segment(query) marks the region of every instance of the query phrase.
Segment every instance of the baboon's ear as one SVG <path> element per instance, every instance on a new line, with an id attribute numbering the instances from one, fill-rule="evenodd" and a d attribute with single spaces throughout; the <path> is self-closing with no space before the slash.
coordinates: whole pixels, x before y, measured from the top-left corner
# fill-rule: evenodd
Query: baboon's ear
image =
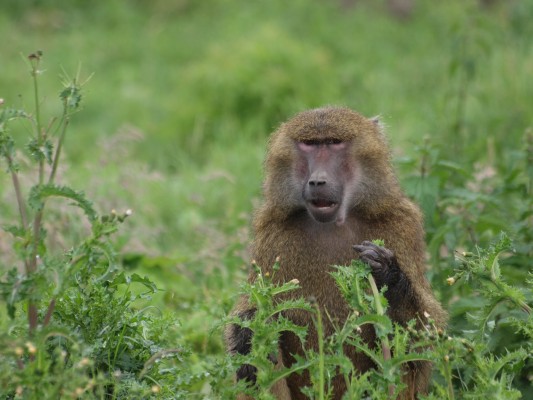
<path id="1" fill-rule="evenodd" d="M 382 116 L 378 115 L 371 118 L 370 119 L 371 122 L 377 127 L 379 132 L 383 134 L 385 130 L 385 127 L 381 119 L 381 117 Z"/>

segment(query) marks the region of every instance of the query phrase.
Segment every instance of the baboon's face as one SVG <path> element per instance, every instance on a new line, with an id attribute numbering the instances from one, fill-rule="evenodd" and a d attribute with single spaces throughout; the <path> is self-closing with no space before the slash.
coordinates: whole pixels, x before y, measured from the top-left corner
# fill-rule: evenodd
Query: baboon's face
<path id="1" fill-rule="evenodd" d="M 352 175 L 351 167 L 346 154 L 351 143 L 337 139 L 323 138 L 310 140 L 296 141 L 295 145 L 297 156 L 295 167 L 295 176 L 301 191 L 301 199 L 310 216 L 319 223 L 330 223 L 335 222 L 340 225 L 344 222 L 348 205 L 346 203 L 350 185 L 348 185 Z"/>

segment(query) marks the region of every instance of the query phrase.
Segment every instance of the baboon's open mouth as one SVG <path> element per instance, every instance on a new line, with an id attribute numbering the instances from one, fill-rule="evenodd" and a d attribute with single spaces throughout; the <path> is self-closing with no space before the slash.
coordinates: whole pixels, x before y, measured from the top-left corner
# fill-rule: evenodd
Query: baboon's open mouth
<path id="1" fill-rule="evenodd" d="M 334 221 L 338 212 L 340 204 L 332 200 L 324 199 L 315 199 L 307 201 L 307 208 L 309 213 L 317 222 L 326 223 Z"/>
<path id="2" fill-rule="evenodd" d="M 332 208 L 336 206 L 337 204 L 336 202 L 328 200 L 319 199 L 317 200 L 312 200 L 311 203 L 313 207 L 318 208 L 324 209 L 327 208 Z"/>

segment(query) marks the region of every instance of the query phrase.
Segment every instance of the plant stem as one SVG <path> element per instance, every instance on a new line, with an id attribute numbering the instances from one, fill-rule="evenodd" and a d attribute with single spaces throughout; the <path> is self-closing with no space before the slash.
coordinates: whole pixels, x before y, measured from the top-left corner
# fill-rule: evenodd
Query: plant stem
<path id="1" fill-rule="evenodd" d="M 61 152 L 62 146 L 66 133 L 67 128 L 69 123 L 69 119 L 67 115 L 67 107 L 66 102 L 63 103 L 64 109 L 62 119 L 62 128 L 59 140 L 58 141 L 56 149 L 54 156 L 53 163 L 48 182 L 51 185 L 54 181 Z M 43 326 L 47 326 L 51 319 L 53 312 L 55 308 L 56 300 L 54 297 L 50 302 L 48 306 L 46 314 L 43 321 Z"/>
<path id="2" fill-rule="evenodd" d="M 325 379 L 325 375 L 324 370 L 325 369 L 324 362 L 324 347 L 323 326 L 322 322 L 321 313 L 318 305 L 315 306 L 317 313 L 317 319 L 316 323 L 319 355 L 319 387 L 318 400 L 324 400 Z"/>
<path id="3" fill-rule="evenodd" d="M 19 179 L 18 176 L 13 167 L 13 160 L 9 154 L 6 156 L 9 169 L 11 172 L 12 179 L 15 192 L 21 220 L 21 224 L 25 230 L 28 225 L 28 219 L 22 196 Z M 28 306 L 28 321 L 30 334 L 37 326 L 38 319 L 37 306 L 30 299 Z M 36 260 L 34 256 L 35 261 L 25 259 L 24 263 L 26 275 L 30 275 L 35 270 L 36 264 Z"/>
<path id="4" fill-rule="evenodd" d="M 532 128 L 527 128 L 525 135 L 526 149 L 525 147 L 526 159 L 526 170 L 529 176 L 527 188 L 527 193 L 532 196 L 533 192 L 533 132 Z"/>
<path id="5" fill-rule="evenodd" d="M 56 149 L 54 156 L 52 167 L 48 181 L 49 184 L 53 184 L 57 170 L 59 159 L 61 154 L 62 144 L 63 144 L 69 122 L 68 111 L 68 107 L 65 100 L 63 103 L 63 113 L 60 125 L 62 127 L 60 136 L 57 144 Z M 43 322 L 43 326 L 47 326 L 51 319 L 53 312 L 55 308 L 56 300 L 54 297 L 50 302 L 47 309 Z M 40 229 L 40 226 L 44 208 L 44 203 L 43 208 L 37 213 L 34 227 L 34 237 L 38 239 L 35 242 L 37 245 L 39 237 L 39 231 L 36 232 L 35 229 Z"/>
<path id="6" fill-rule="evenodd" d="M 453 388 L 452 379 L 451 369 L 449 363 L 449 361 L 445 361 L 444 374 L 445 379 L 447 383 L 448 399 L 450 400 L 454 400 L 454 392 Z"/>
<path id="7" fill-rule="evenodd" d="M 64 102 L 64 108 L 62 120 L 62 128 L 61 132 L 56 148 L 53 161 L 52 168 L 48 182 L 50 185 L 54 181 L 56 173 L 64 139 L 66 135 L 67 128 L 69 124 L 69 120 L 66 102 Z"/>
<path id="8" fill-rule="evenodd" d="M 380 315 L 384 315 L 385 313 L 380 300 L 380 294 L 374 279 L 372 275 L 369 273 L 368 278 L 373 295 L 377 314 Z M 385 336 L 381 340 L 381 345 L 383 357 L 384 361 L 389 360 L 392 358 L 390 347 L 389 339 Z M 395 386 L 393 384 L 389 384 L 388 389 L 389 398 L 392 398 L 395 390 Z"/>
<path id="9" fill-rule="evenodd" d="M 520 299 L 505 294 L 505 297 L 511 302 L 522 309 L 523 311 L 529 315 L 531 315 L 533 310 L 532 309 L 527 303 Z M 490 280 L 492 283 L 500 292 L 505 293 L 506 289 L 499 279 L 491 276 Z"/>
<path id="10" fill-rule="evenodd" d="M 40 58 L 41 57 L 33 58 L 31 63 L 32 69 L 31 73 L 33 80 L 34 87 L 35 109 L 35 116 L 37 135 L 39 146 L 43 146 L 44 142 L 44 132 L 42 129 L 40 114 L 40 107 L 39 96 L 38 81 L 37 76 L 39 72 L 38 69 Z M 39 184 L 43 184 L 44 180 L 44 160 L 42 157 L 39 161 Z"/>
<path id="11" fill-rule="evenodd" d="M 43 326 L 47 326 L 49 324 L 53 311 L 55 307 L 56 300 L 54 297 L 50 302 L 45 316 L 43 322 Z"/>
<path id="12" fill-rule="evenodd" d="M 372 275 L 370 274 L 369 273 L 368 278 L 374 298 L 375 302 L 376 311 L 378 315 L 384 315 L 384 310 L 381 303 L 380 298 L 380 294 L 374 279 Z"/>
<path id="13" fill-rule="evenodd" d="M 6 155 L 8 167 L 11 172 L 12 179 L 15 192 L 18 206 L 21 219 L 21 225 L 26 229 L 28 221 L 25 207 L 21 192 L 20 183 L 18 179 L 18 176 L 13 167 L 13 160 L 9 154 Z"/>
<path id="14" fill-rule="evenodd" d="M 35 109 L 35 116 L 37 135 L 39 146 L 44 146 L 44 133 L 42 129 L 40 117 L 40 109 L 38 83 L 37 75 L 40 58 L 40 53 L 35 57 L 31 57 L 31 73 L 34 85 Z M 35 216 L 33 224 L 33 245 L 32 254 L 27 264 L 27 273 L 28 275 L 36 271 L 38 250 L 40 239 L 40 231 L 42 216 L 42 208 Z M 37 327 L 38 323 L 38 306 L 34 300 L 29 300 L 28 309 L 29 331 L 31 335 Z M 39 185 L 42 185 L 44 181 L 44 159 L 42 156 L 39 162 Z"/>
<path id="15" fill-rule="evenodd" d="M 37 77 L 38 71 L 37 69 L 38 65 L 38 60 L 36 63 L 32 63 L 32 75 L 34 83 L 35 107 L 35 114 L 37 134 L 40 146 L 44 145 L 44 133 L 42 130 L 40 119 L 40 110 L 38 92 L 38 81 Z M 30 260 L 30 265 L 29 272 L 34 272 L 36 268 L 36 264 L 40 237 L 40 230 L 44 206 L 37 213 L 34 218 L 33 227 L 33 243 L 34 243 L 32 256 Z M 44 184 L 44 159 L 42 156 L 39 162 L 39 185 Z"/>
<path id="16" fill-rule="evenodd" d="M 38 317 L 37 306 L 34 301 L 30 300 L 29 301 L 28 308 L 28 312 L 29 332 L 31 336 L 37 327 L 38 323 Z"/>

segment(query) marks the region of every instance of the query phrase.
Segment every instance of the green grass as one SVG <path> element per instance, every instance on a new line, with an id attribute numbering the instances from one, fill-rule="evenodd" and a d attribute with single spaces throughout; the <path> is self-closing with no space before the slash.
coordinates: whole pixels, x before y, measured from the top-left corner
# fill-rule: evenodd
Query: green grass
<path id="1" fill-rule="evenodd" d="M 500 2 L 485 10 L 474 1 L 417 1 L 411 20 L 397 20 L 386 11 L 385 2 L 361 1 L 351 8 L 334 1 L 272 1 L 259 3 L 243 1 L 111 1 L 94 3 L 60 0 L 46 2 L 7 0 L 0 17 L 0 96 L 8 106 L 32 108 L 32 89 L 24 57 L 38 48 L 44 52 L 44 75 L 41 81 L 45 116 L 57 112 L 62 105 L 52 97 L 58 92 L 60 78 L 65 72 L 71 76 L 80 68 L 82 78 L 88 78 L 82 111 L 73 117 L 60 176 L 74 188 L 84 190 L 100 212 L 134 210 L 115 240 L 127 267 L 148 274 L 165 291 L 156 297 L 157 305 L 175 311 L 182 324 L 183 335 L 200 355 L 221 353 L 220 331 L 211 332 L 216 318 L 230 309 L 239 283 L 243 280 L 252 209 L 260 201 L 261 165 L 268 136 L 278 124 L 297 111 L 326 104 L 347 105 L 369 116 L 382 114 L 396 157 L 416 160 L 402 165 L 402 178 L 408 182 L 417 169 L 418 147 L 427 136 L 432 144 L 439 146 L 439 159 L 450 160 L 472 172 L 474 164 L 500 166 L 499 172 L 511 165 L 526 130 L 531 127 L 533 104 L 533 27 L 533 4 L 529 2 Z M 0 226 L 16 218 L 16 209 L 8 175 L 0 175 Z M 9 237 L 0 231 L 0 262 L 8 267 L 11 262 Z M 477 224 L 483 245 L 501 223 Z M 29 126 L 14 125 L 16 141 L 23 144 L 29 140 Z M 449 228 L 436 243 L 465 245 L 464 240 L 453 242 Z M 446 220 L 428 218 L 428 229 L 433 235 Z M 65 229 L 79 226 L 79 217 L 61 220 Z M 437 291 L 446 293 L 442 279 L 433 283 Z M 442 195 L 446 181 L 444 173 L 439 176 Z M 63 216 L 62 205 L 50 210 Z M 519 220 L 512 205 L 508 214 Z M 446 272 L 432 272 L 436 280 Z M 524 268 L 516 277 L 523 280 Z"/>

